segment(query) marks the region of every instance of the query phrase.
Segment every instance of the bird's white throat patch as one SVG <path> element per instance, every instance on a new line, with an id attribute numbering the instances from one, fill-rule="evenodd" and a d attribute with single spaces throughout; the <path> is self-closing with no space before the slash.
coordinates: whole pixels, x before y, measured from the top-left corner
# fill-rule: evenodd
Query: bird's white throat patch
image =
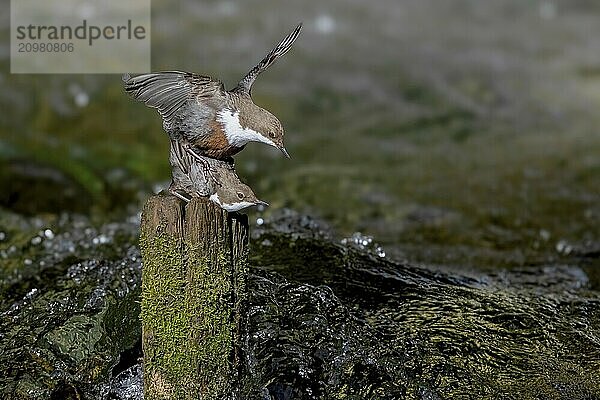
<path id="1" fill-rule="evenodd" d="M 255 205 L 256 204 L 250 202 L 242 201 L 243 202 L 228 203 L 222 204 L 221 207 L 230 212 L 235 212 Z"/>
<path id="2" fill-rule="evenodd" d="M 224 110 L 219 112 L 218 112 L 216 120 L 223 124 L 225 134 L 229 143 L 234 146 L 241 147 L 252 141 L 257 142 L 261 142 L 276 147 L 275 143 L 252 129 L 242 127 L 239 120 L 239 112 L 233 112 L 229 110 Z"/>
<path id="3" fill-rule="evenodd" d="M 232 212 L 238 211 L 256 205 L 253 203 L 244 201 L 231 203 L 222 203 L 217 193 L 213 193 L 209 198 L 209 200 L 215 203 L 227 211 Z"/>

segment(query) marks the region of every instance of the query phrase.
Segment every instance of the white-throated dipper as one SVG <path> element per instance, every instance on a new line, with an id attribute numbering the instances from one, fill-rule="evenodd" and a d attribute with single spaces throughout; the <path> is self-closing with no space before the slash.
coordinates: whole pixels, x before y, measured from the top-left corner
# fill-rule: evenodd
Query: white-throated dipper
<path id="1" fill-rule="evenodd" d="M 258 199 L 250 187 L 240 181 L 232 165 L 228 162 L 202 156 L 200 161 L 188 153 L 178 141 L 171 140 L 170 156 L 169 158 L 172 169 L 172 180 L 169 190 L 171 194 L 187 202 L 191 201 L 186 195 L 193 197 L 207 197 L 222 208 L 230 212 L 241 210 L 248 207 L 259 205 L 269 206 L 268 204 Z"/>
<path id="2" fill-rule="evenodd" d="M 223 160 L 227 160 L 243 149 L 248 142 L 261 142 L 279 149 L 289 158 L 283 142 L 284 130 L 280 121 L 268 111 L 256 105 L 251 98 L 251 89 L 255 79 L 278 59 L 289 51 L 300 32 L 302 24 L 301 23 L 240 80 L 236 87 L 227 92 L 222 82 L 209 77 L 187 72 L 169 71 L 150 73 L 133 77 L 124 75 L 125 90 L 135 98 L 150 107 L 156 108 L 162 117 L 164 129 L 172 139 L 181 142 L 184 149 L 198 159 L 202 156 Z"/>

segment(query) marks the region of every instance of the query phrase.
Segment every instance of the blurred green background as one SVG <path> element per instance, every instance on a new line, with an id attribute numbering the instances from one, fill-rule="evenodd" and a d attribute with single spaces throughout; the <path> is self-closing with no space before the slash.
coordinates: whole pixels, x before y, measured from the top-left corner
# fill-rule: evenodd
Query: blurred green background
<path id="1" fill-rule="evenodd" d="M 283 1 L 153 1 L 152 40 L 153 70 L 178 69 L 219 77 L 229 89 L 279 40 L 302 20 L 304 28 L 292 51 L 258 79 L 252 92 L 255 102 L 277 115 L 284 125 L 291 161 L 267 146 L 252 143 L 235 159 L 239 176 L 271 205 L 270 211 L 286 207 L 327 220 L 346 237 L 357 231 L 373 236 L 390 257 L 454 268 L 491 268 L 584 261 L 593 277 L 600 245 L 600 2 L 590 0 L 540 1 L 502 0 L 491 2 L 472 0 Z M 116 220 L 136 213 L 150 193 L 169 185 L 168 142 L 157 113 L 125 95 L 119 75 L 10 75 L 8 2 L 2 7 L 0 57 L 0 206 L 25 214 L 86 213 L 98 221 Z"/>

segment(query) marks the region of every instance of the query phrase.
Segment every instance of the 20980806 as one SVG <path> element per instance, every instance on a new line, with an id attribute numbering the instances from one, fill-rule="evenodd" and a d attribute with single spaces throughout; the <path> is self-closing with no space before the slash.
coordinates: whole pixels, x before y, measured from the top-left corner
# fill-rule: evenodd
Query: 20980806
<path id="1" fill-rule="evenodd" d="M 74 51 L 74 43 L 62 43 L 40 42 L 42 43 L 34 42 L 29 42 L 25 43 L 18 43 L 18 53 L 44 53 L 42 52 L 50 53 L 64 53 L 69 52 L 69 53 Z"/>

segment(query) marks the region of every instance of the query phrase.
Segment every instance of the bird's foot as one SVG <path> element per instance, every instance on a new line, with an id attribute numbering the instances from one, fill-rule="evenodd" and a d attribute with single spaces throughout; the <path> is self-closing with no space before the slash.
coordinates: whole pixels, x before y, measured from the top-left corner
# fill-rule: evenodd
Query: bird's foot
<path id="1" fill-rule="evenodd" d="M 184 143 L 183 146 L 186 152 L 194 158 L 201 164 L 203 168 L 203 172 L 214 182 L 221 187 L 221 183 L 215 174 L 218 172 L 216 170 L 205 157 L 202 156 L 197 153 L 192 146 L 187 143 Z"/>

